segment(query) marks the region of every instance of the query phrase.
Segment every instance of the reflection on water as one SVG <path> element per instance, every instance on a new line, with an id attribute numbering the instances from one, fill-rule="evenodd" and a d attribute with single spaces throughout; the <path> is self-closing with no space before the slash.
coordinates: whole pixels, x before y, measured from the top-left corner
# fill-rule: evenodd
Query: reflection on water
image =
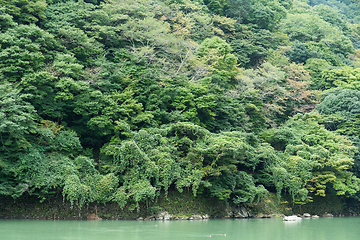
<path id="1" fill-rule="evenodd" d="M 356 240 L 360 239 L 360 218 L 333 218 L 305 219 L 301 221 L 291 222 L 284 222 L 280 219 L 249 219 L 227 220 L 180 221 L 73 221 L 29 220 L 0 220 L 0 239 L 19 240 L 96 240 L 102 239 L 131 240 L 163 240 L 167 239 L 174 240 L 182 240 L 201 239 L 210 237 L 221 240 L 239 239 L 254 240 L 352 240 Z"/>

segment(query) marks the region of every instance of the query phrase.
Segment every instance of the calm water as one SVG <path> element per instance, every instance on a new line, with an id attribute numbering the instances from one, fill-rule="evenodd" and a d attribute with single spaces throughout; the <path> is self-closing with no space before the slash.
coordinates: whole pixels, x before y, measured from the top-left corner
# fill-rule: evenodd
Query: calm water
<path id="1" fill-rule="evenodd" d="M 284 222 L 280 219 L 250 219 L 228 220 L 182 221 L 152 221 L 148 222 L 128 221 L 72 221 L 10 220 L 0 220 L 0 240 L 109 240 L 174 240 L 180 240 L 203 239 L 211 235 L 212 239 L 228 240 L 233 239 L 256 240 L 360 240 L 360 218 L 353 217 L 351 218 L 333 218 L 305 219 L 299 222 Z"/>

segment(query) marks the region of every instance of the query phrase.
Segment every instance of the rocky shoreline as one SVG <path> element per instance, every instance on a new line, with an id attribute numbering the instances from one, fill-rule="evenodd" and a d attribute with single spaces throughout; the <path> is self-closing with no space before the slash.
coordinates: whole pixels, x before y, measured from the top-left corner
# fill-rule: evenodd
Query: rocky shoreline
<path id="1" fill-rule="evenodd" d="M 126 217 L 115 214 L 111 216 L 105 215 L 102 212 L 100 207 L 99 210 L 99 215 L 90 211 L 80 213 L 77 217 L 72 214 L 69 216 L 49 216 L 29 214 L 12 214 L 9 212 L 4 215 L 4 211 L 0 211 L 0 219 L 21 219 L 44 220 L 126 220 L 149 221 L 170 221 L 193 220 L 223 219 L 246 219 L 255 218 L 259 219 L 272 218 L 282 218 L 286 221 L 294 221 L 291 219 L 289 220 L 285 218 L 291 217 L 302 218 L 310 218 L 314 219 L 322 217 L 330 218 L 333 217 L 360 216 L 360 215 L 356 214 L 337 214 L 326 213 L 319 215 L 312 215 L 308 213 L 299 214 L 291 216 L 287 216 L 281 213 L 264 214 L 260 213 L 254 214 L 248 209 L 243 207 L 239 208 L 233 209 L 228 208 L 224 210 L 224 215 L 216 216 L 212 216 L 208 214 L 195 214 L 188 216 L 181 215 L 177 214 L 172 214 L 166 211 L 163 211 L 159 213 L 145 216 L 143 214 L 135 213 L 134 215 Z M 78 211 L 73 209 L 76 213 Z"/>
<path id="2" fill-rule="evenodd" d="M 358 205 L 352 204 L 350 208 L 340 202 L 333 201 L 319 205 L 313 205 L 303 206 L 303 209 L 296 209 L 285 201 L 277 203 L 277 199 L 271 198 L 250 207 L 240 206 L 230 206 L 214 199 L 199 197 L 195 197 L 191 195 L 173 193 L 166 198 L 160 198 L 148 205 L 144 204 L 138 209 L 132 208 L 131 204 L 121 209 L 117 203 L 97 204 L 90 204 L 80 207 L 66 202 L 60 197 L 45 200 L 44 202 L 40 203 L 38 198 L 32 197 L 23 197 L 19 199 L 14 199 L 7 197 L 0 197 L 0 219 L 28 219 L 51 220 L 127 220 L 150 221 L 193 220 L 222 219 L 272 218 L 282 218 L 296 214 L 299 217 L 310 217 L 303 214 L 307 212 L 310 216 L 317 215 L 320 217 L 330 217 L 359 216 L 360 210 Z"/>

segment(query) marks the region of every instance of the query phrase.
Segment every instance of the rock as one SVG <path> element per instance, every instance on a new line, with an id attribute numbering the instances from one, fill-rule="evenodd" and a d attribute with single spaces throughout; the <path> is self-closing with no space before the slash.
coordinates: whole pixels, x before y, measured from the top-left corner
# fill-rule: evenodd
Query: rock
<path id="1" fill-rule="evenodd" d="M 87 220 L 101 220 L 103 219 L 99 217 L 94 213 L 92 214 L 91 214 L 87 216 Z"/>
<path id="2" fill-rule="evenodd" d="M 201 215 L 192 215 L 193 220 L 202 220 L 203 219 Z"/>
<path id="3" fill-rule="evenodd" d="M 162 212 L 158 214 L 157 219 L 158 220 L 172 220 L 173 216 L 169 214 L 169 213 L 165 211 L 166 212 Z"/>
<path id="4" fill-rule="evenodd" d="M 209 219 L 210 217 L 210 216 L 206 214 L 201 217 L 204 219 Z"/>
<path id="5" fill-rule="evenodd" d="M 153 216 L 147 216 L 145 219 L 144 217 L 144 221 L 151 221 L 155 220 L 155 216 L 151 215 Z"/>
<path id="6" fill-rule="evenodd" d="M 310 218 L 312 216 L 308 213 L 304 213 L 303 216 L 305 218 Z"/>
<path id="7" fill-rule="evenodd" d="M 260 213 L 256 215 L 255 218 L 264 218 L 264 215 L 261 213 Z"/>
<path id="8" fill-rule="evenodd" d="M 223 218 L 232 218 L 234 215 L 233 211 L 229 208 L 225 209 L 226 216 Z"/>
<path id="9" fill-rule="evenodd" d="M 322 216 L 324 217 L 334 217 L 332 216 L 334 215 L 330 214 L 327 213 Z"/>
<path id="10" fill-rule="evenodd" d="M 189 217 L 188 220 L 194 220 L 193 217 Z"/>
<path id="11" fill-rule="evenodd" d="M 249 212 L 243 207 L 234 211 L 234 218 L 249 218 L 250 216 Z"/>
<path id="12" fill-rule="evenodd" d="M 317 215 L 313 215 L 312 214 L 311 218 L 315 219 L 320 217 Z"/>
<path id="13" fill-rule="evenodd" d="M 141 221 L 145 220 L 141 217 L 140 217 L 136 220 Z"/>
<path id="14" fill-rule="evenodd" d="M 293 216 L 285 216 L 283 219 L 283 221 L 298 221 L 302 220 L 302 218 L 295 215 L 291 215 Z"/>
<path id="15" fill-rule="evenodd" d="M 164 215 L 164 220 L 172 220 L 173 216 L 167 213 Z"/>

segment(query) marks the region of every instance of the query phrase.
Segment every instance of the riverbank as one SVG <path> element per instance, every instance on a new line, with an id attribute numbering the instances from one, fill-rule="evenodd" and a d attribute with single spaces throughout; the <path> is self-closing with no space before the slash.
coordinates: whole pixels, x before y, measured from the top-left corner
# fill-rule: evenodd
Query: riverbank
<path id="1" fill-rule="evenodd" d="M 286 215 L 309 213 L 313 215 L 317 215 L 322 216 L 326 214 L 331 214 L 335 216 L 355 216 L 359 215 L 360 204 L 356 201 L 351 203 L 347 202 L 337 196 L 330 196 L 319 199 L 315 198 L 313 203 L 309 203 L 302 206 L 290 204 L 286 199 L 279 202 L 274 195 L 270 194 L 267 199 L 247 207 L 241 206 L 231 206 L 222 201 L 214 198 L 201 196 L 194 196 L 190 193 L 186 193 L 170 192 L 167 197 L 161 195 L 156 201 L 145 203 L 137 210 L 131 205 L 125 206 L 122 210 L 117 203 L 96 204 L 92 203 L 81 207 L 73 206 L 68 202 L 64 202 L 62 197 L 53 197 L 40 202 L 38 198 L 30 196 L 23 196 L 17 199 L 13 199 L 9 197 L 0 197 L 0 218 L 7 219 L 33 219 L 78 220 L 92 220 L 96 219 L 111 220 L 187 220 L 185 219 L 195 220 L 211 218 L 265 218 L 282 217 Z"/>

